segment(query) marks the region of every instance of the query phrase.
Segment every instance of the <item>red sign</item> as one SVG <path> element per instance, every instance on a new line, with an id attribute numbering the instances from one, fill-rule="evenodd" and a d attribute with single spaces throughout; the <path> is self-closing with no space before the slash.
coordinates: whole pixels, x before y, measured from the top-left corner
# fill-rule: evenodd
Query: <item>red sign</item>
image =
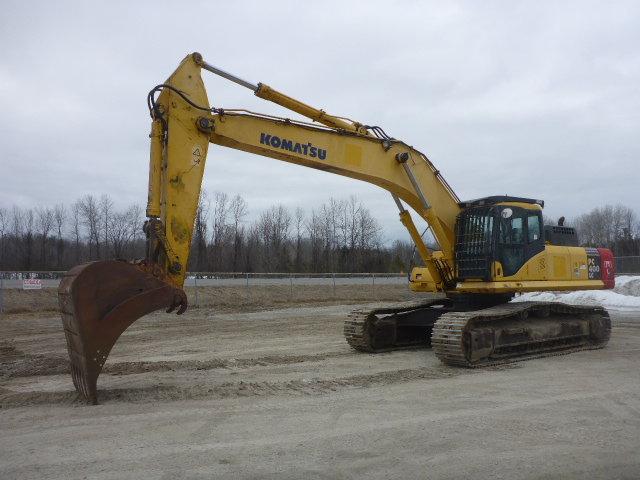
<path id="1" fill-rule="evenodd" d="M 40 279 L 23 279 L 23 290 L 27 290 L 42 289 L 42 280 Z"/>

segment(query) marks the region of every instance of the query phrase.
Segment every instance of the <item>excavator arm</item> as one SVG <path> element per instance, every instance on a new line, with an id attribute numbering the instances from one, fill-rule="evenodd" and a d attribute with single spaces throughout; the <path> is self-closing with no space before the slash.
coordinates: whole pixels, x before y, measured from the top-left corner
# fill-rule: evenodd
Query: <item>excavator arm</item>
<path id="1" fill-rule="evenodd" d="M 209 65 L 197 53 L 186 57 L 178 68 L 165 84 L 157 86 L 150 94 L 149 101 L 152 118 L 150 174 L 147 212 L 153 245 L 160 246 L 163 268 L 176 286 L 182 285 L 191 242 L 191 235 L 209 142 L 219 145 L 346 176 L 378 185 L 391 193 L 401 211 L 401 218 L 410 231 L 416 230 L 403 204 L 403 200 L 428 222 L 442 251 L 441 267 L 452 262 L 455 220 L 460 210 L 458 199 L 426 156 L 403 142 L 384 136 L 380 138 L 373 135 L 362 124 L 335 117 L 278 92 L 264 84 L 253 85 Z M 210 108 L 200 74 L 202 67 L 220 74 L 254 90 L 256 95 L 279 104 L 322 124 L 318 125 L 243 111 Z M 443 290 L 444 278 L 436 266 L 433 257 L 419 237 L 413 236 L 419 251 L 434 280 L 434 290 Z M 156 100 L 154 92 L 161 92 Z"/>
<path id="2" fill-rule="evenodd" d="M 410 233 L 430 277 L 423 282 L 431 291 L 443 291 L 451 284 L 455 220 L 460 210 L 458 198 L 425 155 L 403 142 L 389 137 L 380 129 L 330 115 L 292 98 L 262 83 L 254 85 L 206 63 L 198 53 L 186 56 L 167 81 L 151 90 L 147 99 L 151 117 L 149 181 L 147 216 L 144 229 L 147 239 L 146 258 L 138 261 L 99 261 L 80 265 L 67 272 L 59 288 L 59 300 L 70 359 L 73 382 L 80 395 L 90 402 L 97 403 L 97 379 L 112 348 L 121 334 L 141 316 L 163 308 L 185 312 L 187 300 L 183 290 L 199 196 L 210 143 L 341 175 L 375 184 L 390 192 L 400 211 L 400 219 Z M 201 76 L 202 68 L 218 74 L 254 91 L 255 95 L 278 104 L 310 119 L 313 123 L 269 116 L 246 111 L 211 108 Z M 441 249 L 435 256 L 425 245 L 403 201 L 427 221 Z"/>

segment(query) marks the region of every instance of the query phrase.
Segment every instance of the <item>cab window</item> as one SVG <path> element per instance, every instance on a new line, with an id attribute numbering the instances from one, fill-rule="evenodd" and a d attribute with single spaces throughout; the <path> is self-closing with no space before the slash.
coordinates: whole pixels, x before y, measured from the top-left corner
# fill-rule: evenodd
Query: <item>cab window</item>
<path id="1" fill-rule="evenodd" d="M 539 215 L 535 214 L 536 215 L 528 215 L 528 243 L 532 243 L 537 241 L 541 239 L 541 228 L 540 219 Z"/>
<path id="2" fill-rule="evenodd" d="M 500 235 L 499 242 L 503 244 L 523 244 L 524 232 L 523 218 L 512 216 L 509 218 L 502 218 L 501 221 Z"/>

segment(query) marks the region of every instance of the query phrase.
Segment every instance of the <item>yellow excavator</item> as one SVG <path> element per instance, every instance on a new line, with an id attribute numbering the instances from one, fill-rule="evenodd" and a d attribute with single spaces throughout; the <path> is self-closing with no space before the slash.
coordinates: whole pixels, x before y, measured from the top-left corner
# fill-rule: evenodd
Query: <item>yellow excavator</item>
<path id="1" fill-rule="evenodd" d="M 372 183 L 390 192 L 424 265 L 411 270 L 409 287 L 416 292 L 436 292 L 446 294 L 427 301 L 384 305 L 376 309 L 355 311 L 344 321 L 345 340 L 357 351 L 375 352 L 430 345 L 441 362 L 454 366 L 475 367 L 584 349 L 603 348 L 610 336 L 610 318 L 604 308 L 539 302 L 509 302 L 517 292 L 560 291 L 614 288 L 614 258 L 608 249 L 579 247 L 575 229 L 563 226 L 543 226 L 542 200 L 507 196 L 494 196 L 461 202 L 426 155 L 402 141 L 392 138 L 381 128 L 334 116 L 294 99 L 262 83 L 253 84 L 205 62 L 199 52 L 188 55 L 164 84 L 157 85 L 148 93 L 148 108 L 152 117 L 147 214 L 144 230 L 146 237 L 146 258 L 135 261 L 98 261 L 77 266 L 67 272 L 59 287 L 59 301 L 75 388 L 86 401 L 97 404 L 97 379 L 112 347 L 123 332 L 141 316 L 162 308 L 182 314 L 188 306 L 183 287 L 208 147 L 210 143 L 329 172 Z M 310 119 L 301 121 L 235 109 L 211 108 L 201 76 L 204 69 L 252 90 L 257 95 Z M 427 248 L 405 205 L 409 206 L 426 221 L 438 245 L 436 249 Z"/>

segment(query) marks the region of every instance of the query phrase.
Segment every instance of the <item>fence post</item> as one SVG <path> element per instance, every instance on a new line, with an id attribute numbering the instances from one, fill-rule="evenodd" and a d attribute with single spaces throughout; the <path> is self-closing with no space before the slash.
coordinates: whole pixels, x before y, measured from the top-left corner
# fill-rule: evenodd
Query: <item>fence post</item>
<path id="1" fill-rule="evenodd" d="M 375 273 L 372 273 L 372 295 L 375 299 Z"/>
<path id="2" fill-rule="evenodd" d="M 291 275 L 290 274 L 289 280 L 290 278 L 290 299 L 294 298 L 293 297 L 293 279 Z"/>
<path id="3" fill-rule="evenodd" d="M 0 273 L 0 314 L 4 314 L 3 299 L 4 279 L 4 273 Z"/>
<path id="4" fill-rule="evenodd" d="M 247 300 L 250 296 L 249 283 L 249 273 L 247 272 L 245 273 L 246 281 L 246 292 Z"/>
<path id="5" fill-rule="evenodd" d="M 336 286 L 335 273 L 332 273 L 333 287 L 333 296 L 335 299 L 336 295 Z"/>
<path id="6" fill-rule="evenodd" d="M 198 285 L 197 287 L 197 274 L 194 274 L 194 282 L 195 300 L 195 304 L 196 308 L 199 308 Z"/>

